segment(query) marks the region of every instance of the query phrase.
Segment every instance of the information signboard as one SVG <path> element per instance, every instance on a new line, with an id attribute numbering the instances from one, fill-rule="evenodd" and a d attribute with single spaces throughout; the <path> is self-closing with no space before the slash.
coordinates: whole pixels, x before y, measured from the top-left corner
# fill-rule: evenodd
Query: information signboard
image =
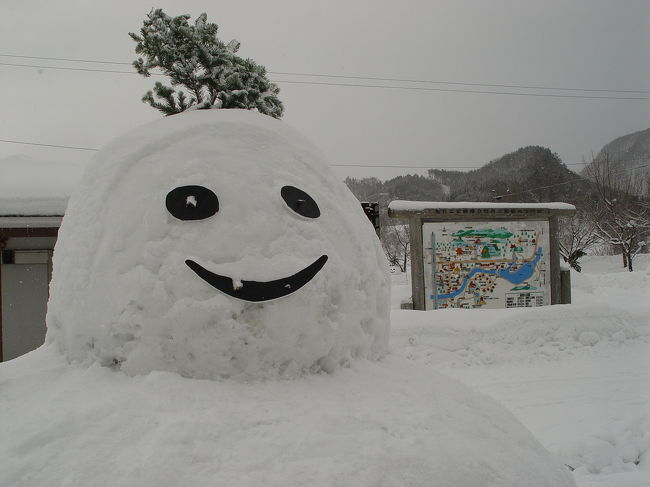
<path id="1" fill-rule="evenodd" d="M 460 308 L 496 308 L 541 306 L 551 304 L 549 222 L 532 220 L 509 221 L 464 221 L 426 222 L 422 224 L 425 296 L 425 309 Z"/>

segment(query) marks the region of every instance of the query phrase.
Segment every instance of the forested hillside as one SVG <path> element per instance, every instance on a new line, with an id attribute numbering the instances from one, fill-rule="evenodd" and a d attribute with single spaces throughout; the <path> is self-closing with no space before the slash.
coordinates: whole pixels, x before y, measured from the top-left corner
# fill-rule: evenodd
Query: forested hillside
<path id="1" fill-rule="evenodd" d="M 636 195 L 648 197 L 650 193 L 650 128 L 645 130 L 625 135 L 617 138 L 605 145 L 598 153 L 590 165 L 583 170 L 582 174 L 592 180 L 595 176 L 594 171 L 601 172 L 606 168 L 611 174 L 614 184 L 621 187 L 629 187 Z"/>
<path id="2" fill-rule="evenodd" d="M 445 200 L 448 189 L 435 179 L 419 175 L 409 175 L 411 174 L 396 177 L 383 182 L 376 178 L 366 178 L 362 179 L 346 178 L 345 182 L 350 189 L 360 201 L 374 201 L 383 202 L 396 199 L 407 200 L 430 201 L 438 201 Z"/>
<path id="3" fill-rule="evenodd" d="M 557 155 L 547 148 L 536 146 L 529 146 L 495 159 L 479 169 L 465 172 L 438 170 L 429 170 L 431 177 L 450 187 L 448 198 L 451 201 L 492 201 L 496 199 L 511 202 L 542 202 L 555 201 L 576 202 L 586 196 L 589 192 L 588 184 L 578 175 L 567 168 Z"/>
<path id="4" fill-rule="evenodd" d="M 544 202 L 566 202 L 574 204 L 578 211 L 574 217 L 562 219 L 560 223 L 560 251 L 564 259 L 575 269 L 580 269 L 579 259 L 595 246 L 600 244 L 623 255 L 623 266 L 633 271 L 634 256 L 645 249 L 650 227 L 648 216 L 648 189 L 650 185 L 650 168 L 637 168 L 650 163 L 650 129 L 617 139 L 604 147 L 582 176 L 569 170 L 557 155 L 547 148 L 536 146 L 524 147 L 492 161 L 477 169 L 467 172 L 430 169 L 427 177 L 416 175 L 402 176 L 383 182 L 375 178 L 365 179 L 347 179 L 346 183 L 359 199 L 380 203 L 380 222 L 382 229 L 382 243 L 391 263 L 404 271 L 408 260 L 408 234 L 403 223 L 386 218 L 386 205 L 393 200 L 445 201 Z"/>
<path id="5" fill-rule="evenodd" d="M 589 185 L 584 178 L 568 169 L 556 154 L 547 148 L 536 146 L 528 146 L 494 160 L 478 169 L 466 172 L 435 169 L 430 169 L 428 177 L 416 175 L 400 176 L 383 182 L 375 178 L 361 179 L 346 178 L 346 184 L 359 199 L 383 202 L 396 199 L 409 200 L 448 201 L 487 201 L 532 202 L 562 201 L 576 203 L 582 200 L 590 194 Z"/>

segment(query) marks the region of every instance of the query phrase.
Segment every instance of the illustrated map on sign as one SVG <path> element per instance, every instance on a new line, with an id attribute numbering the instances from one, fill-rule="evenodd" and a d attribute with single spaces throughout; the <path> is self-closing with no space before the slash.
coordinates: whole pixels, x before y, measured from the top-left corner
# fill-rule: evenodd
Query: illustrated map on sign
<path id="1" fill-rule="evenodd" d="M 540 306 L 550 304 L 550 277 L 548 223 L 544 221 L 515 221 L 511 222 L 444 222 L 423 224 L 426 309 L 457 308 L 495 308 Z"/>

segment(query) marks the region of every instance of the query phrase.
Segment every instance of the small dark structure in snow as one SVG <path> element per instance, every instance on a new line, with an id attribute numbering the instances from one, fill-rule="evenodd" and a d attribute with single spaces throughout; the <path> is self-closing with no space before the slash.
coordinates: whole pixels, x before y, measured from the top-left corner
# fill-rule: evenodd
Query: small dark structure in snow
<path id="1" fill-rule="evenodd" d="M 0 161 L 0 361 L 10 360 L 41 346 L 45 337 L 45 318 L 48 296 L 48 288 L 52 270 L 52 255 L 58 232 L 69 196 L 81 173 L 84 164 L 78 163 L 60 163 L 35 161 L 25 156 L 11 156 Z"/>
<path id="2" fill-rule="evenodd" d="M 529 307 L 570 302 L 569 273 L 560 271 L 560 257 L 557 239 L 557 217 L 571 215 L 575 212 L 575 206 L 564 203 L 504 203 L 392 201 L 387 212 L 390 218 L 408 219 L 411 250 L 412 308 L 418 310 L 453 308 L 484 308 Z"/>
<path id="3" fill-rule="evenodd" d="M 45 318 L 49 281 L 51 277 L 53 248 L 55 243 L 61 216 L 0 216 L 0 337 L 2 345 L 0 356 L 0 360 L 5 361 L 15 358 L 36 348 L 44 342 L 45 332 Z"/>

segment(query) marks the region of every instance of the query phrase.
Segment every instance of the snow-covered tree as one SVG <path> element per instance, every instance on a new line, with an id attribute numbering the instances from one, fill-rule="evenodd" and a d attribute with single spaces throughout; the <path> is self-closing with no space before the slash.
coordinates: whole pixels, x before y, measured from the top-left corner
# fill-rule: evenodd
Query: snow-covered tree
<path id="1" fill-rule="evenodd" d="M 279 88 L 266 78 L 266 69 L 250 59 L 244 59 L 236 55 L 240 45 L 235 39 L 225 43 L 217 38 L 218 25 L 208 22 L 205 12 L 195 19 L 194 25 L 189 25 L 190 16 L 186 14 L 174 17 L 165 14 L 162 9 L 155 9 L 148 13 L 139 34 L 128 33 L 137 44 L 135 50 L 140 56 L 133 64 L 138 73 L 146 77 L 151 76 L 151 70 L 158 68 L 171 79 L 171 87 L 156 81 L 152 91 L 147 91 L 142 100 L 166 115 L 176 114 L 191 107 L 200 109 L 213 108 L 230 108 L 253 109 L 275 118 L 281 118 L 284 107 L 278 98 Z M 179 86 L 185 87 L 185 91 L 175 88 Z"/>
<path id="2" fill-rule="evenodd" d="M 633 261 L 636 255 L 645 247 L 650 236 L 650 210 L 647 199 L 640 195 L 639 180 L 631 176 L 621 178 L 620 171 L 613 171 L 609 158 L 606 153 L 603 160 L 589 167 L 589 176 L 598 194 L 598 200 L 593 211 L 596 220 L 595 230 L 602 240 L 621 251 L 624 267 L 633 272 Z"/>
<path id="3" fill-rule="evenodd" d="M 596 225 L 597 232 L 603 240 L 620 249 L 623 257 L 623 264 L 631 273 L 633 270 L 633 261 L 636 256 L 644 247 L 647 243 L 646 239 L 650 234 L 650 211 L 641 207 L 613 208 L 606 206 L 599 219 Z"/>
<path id="4" fill-rule="evenodd" d="M 582 271 L 579 259 L 586 255 L 588 250 L 595 246 L 600 239 L 599 235 L 596 231 L 596 223 L 591 212 L 583 210 L 579 210 L 572 217 L 564 217 L 559 219 L 559 233 L 558 237 L 560 254 L 565 262 L 578 272 Z"/>
<path id="5" fill-rule="evenodd" d="M 410 239 L 408 225 L 392 223 L 383 226 L 381 241 L 382 246 L 389 262 L 392 265 L 398 266 L 401 272 L 405 272 L 410 258 Z"/>

